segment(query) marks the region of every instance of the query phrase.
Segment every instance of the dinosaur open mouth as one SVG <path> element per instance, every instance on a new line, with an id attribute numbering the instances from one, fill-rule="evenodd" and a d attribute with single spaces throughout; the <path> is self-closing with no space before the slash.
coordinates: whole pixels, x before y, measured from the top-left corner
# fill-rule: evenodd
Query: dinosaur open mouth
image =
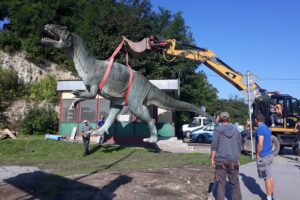
<path id="1" fill-rule="evenodd" d="M 60 37 L 58 35 L 47 28 L 45 26 L 44 30 L 44 34 L 47 36 L 42 39 L 44 40 L 51 40 L 60 41 Z"/>

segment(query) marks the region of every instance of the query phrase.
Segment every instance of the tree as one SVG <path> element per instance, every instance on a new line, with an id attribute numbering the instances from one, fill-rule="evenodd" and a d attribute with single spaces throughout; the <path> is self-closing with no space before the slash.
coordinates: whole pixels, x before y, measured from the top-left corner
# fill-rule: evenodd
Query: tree
<path id="1" fill-rule="evenodd" d="M 20 49 L 25 50 L 27 59 L 37 63 L 41 63 L 48 59 L 64 65 L 70 70 L 75 71 L 73 64 L 65 55 L 53 49 L 41 46 L 40 42 L 43 32 L 43 26 L 48 23 L 55 23 L 67 26 L 72 31 L 83 37 L 92 53 L 99 59 L 107 59 L 111 54 L 121 40 L 123 35 L 134 41 L 138 41 L 151 35 L 156 35 L 168 39 L 173 38 L 188 44 L 194 44 L 194 40 L 191 31 L 185 22 L 180 12 L 175 13 L 160 7 L 158 12 L 152 11 L 150 0 L 80 0 L 76 1 L 72 0 L 66 0 L 62 1 L 54 0 L 45 0 L 41 1 L 29 0 L 8 0 L 0 2 L 0 17 L 9 16 L 11 23 L 5 28 L 10 30 L 9 34 L 17 40 L 21 41 Z M 197 74 L 196 70 L 199 64 L 182 58 L 178 58 L 171 62 L 164 61 L 161 54 L 150 52 L 144 57 L 136 57 L 130 56 L 130 63 L 133 69 L 139 71 L 149 79 L 173 79 L 180 78 L 180 81 L 182 90 L 180 99 L 199 105 L 205 105 L 210 113 L 217 96 L 217 90 L 213 86 L 209 84 L 206 77 L 203 73 Z M 123 50 L 116 58 L 117 62 L 125 63 L 125 55 Z M 32 86 L 31 100 L 39 97 L 34 91 L 36 86 Z M 2 32 L 0 32 L 0 49 L 1 47 L 1 36 Z"/>

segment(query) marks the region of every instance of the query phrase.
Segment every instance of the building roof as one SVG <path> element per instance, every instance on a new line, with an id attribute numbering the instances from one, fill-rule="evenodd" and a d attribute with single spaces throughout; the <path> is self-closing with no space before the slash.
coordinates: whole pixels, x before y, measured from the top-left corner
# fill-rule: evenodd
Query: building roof
<path id="1" fill-rule="evenodd" d="M 85 90 L 86 88 L 82 81 L 80 80 L 63 80 L 57 82 L 57 91 L 66 91 L 81 90 Z M 179 91 L 179 80 L 177 79 L 171 79 L 169 80 L 150 80 L 151 83 L 157 87 L 162 90 L 170 90 Z"/>

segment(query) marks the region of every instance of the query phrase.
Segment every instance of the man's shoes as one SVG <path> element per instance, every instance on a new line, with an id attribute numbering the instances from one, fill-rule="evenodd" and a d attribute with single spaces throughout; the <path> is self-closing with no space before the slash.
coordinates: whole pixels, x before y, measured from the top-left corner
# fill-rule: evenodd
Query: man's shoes
<path id="1" fill-rule="evenodd" d="M 271 127 L 273 128 L 277 125 L 274 124 L 272 124 Z"/>
<path id="2" fill-rule="evenodd" d="M 88 156 L 89 154 L 89 152 L 86 152 L 82 155 L 84 156 Z"/>

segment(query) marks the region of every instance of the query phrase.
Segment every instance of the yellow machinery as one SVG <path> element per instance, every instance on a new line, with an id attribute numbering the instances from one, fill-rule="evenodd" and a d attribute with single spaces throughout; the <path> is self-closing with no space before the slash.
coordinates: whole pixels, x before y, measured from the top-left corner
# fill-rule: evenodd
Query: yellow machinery
<path id="1" fill-rule="evenodd" d="M 257 91 L 255 101 L 253 105 L 253 119 L 257 113 L 263 113 L 266 117 L 266 123 L 270 128 L 272 132 L 273 148 L 273 154 L 277 154 L 286 146 L 291 146 L 295 147 L 296 143 L 296 133 L 294 129 L 296 121 L 300 119 L 299 103 L 297 99 L 287 95 L 280 94 L 277 92 L 271 92 L 267 93 L 266 90 L 260 88 L 258 84 L 252 84 L 250 89 L 253 91 Z M 211 51 L 206 49 L 191 45 L 182 44 L 174 39 L 163 40 L 151 36 L 150 38 L 146 38 L 139 42 L 133 42 L 124 37 L 129 48 L 135 53 L 141 53 L 147 50 L 155 51 L 159 51 L 163 53 L 164 57 L 167 61 L 171 61 L 177 57 L 181 57 L 202 63 L 222 77 L 234 86 L 240 91 L 247 91 L 247 85 L 243 80 L 244 78 L 242 74 L 233 69 L 220 59 Z M 281 118 L 276 120 L 276 126 L 271 128 L 271 122 L 270 118 L 271 114 L 270 108 L 273 101 L 282 104 L 283 112 Z M 187 48 L 181 49 L 176 49 L 177 44 Z M 167 60 L 166 55 L 172 56 L 173 58 Z"/>

